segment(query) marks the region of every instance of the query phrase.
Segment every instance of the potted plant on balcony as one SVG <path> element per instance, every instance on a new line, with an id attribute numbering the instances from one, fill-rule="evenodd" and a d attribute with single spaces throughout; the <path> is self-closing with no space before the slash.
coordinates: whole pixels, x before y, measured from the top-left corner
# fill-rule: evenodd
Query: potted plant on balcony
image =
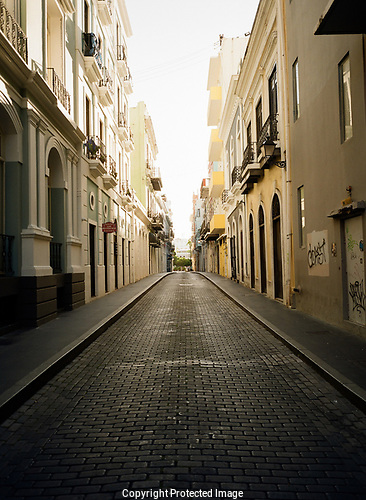
<path id="1" fill-rule="evenodd" d="M 86 149 L 88 158 L 92 159 L 96 159 L 97 157 L 98 152 L 100 148 L 94 141 L 92 138 L 89 138 L 85 144 Z"/>

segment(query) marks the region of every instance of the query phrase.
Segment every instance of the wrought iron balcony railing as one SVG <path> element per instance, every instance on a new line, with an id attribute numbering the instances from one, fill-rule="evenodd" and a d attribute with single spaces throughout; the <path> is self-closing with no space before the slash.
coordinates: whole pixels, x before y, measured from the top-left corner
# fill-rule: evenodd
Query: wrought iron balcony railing
<path id="1" fill-rule="evenodd" d="M 241 167 L 237 167 L 237 166 L 233 168 L 231 175 L 232 186 L 237 182 L 241 182 Z"/>
<path id="2" fill-rule="evenodd" d="M 62 244 L 60 243 L 54 242 L 50 242 L 50 265 L 53 270 L 54 275 L 55 274 L 62 273 L 62 264 L 61 266 L 62 258 L 62 254 L 61 250 L 62 248 Z"/>
<path id="3" fill-rule="evenodd" d="M 245 149 L 243 154 L 242 171 L 244 171 L 248 164 L 255 163 L 256 159 L 256 143 L 252 142 L 253 143 L 249 143 Z"/>
<path id="4" fill-rule="evenodd" d="M 14 271 L 12 267 L 12 253 L 14 238 L 14 236 L 2 234 L 0 234 L 0 275 L 10 276 L 14 274 Z"/>
<path id="5" fill-rule="evenodd" d="M 109 173 L 116 181 L 117 179 L 117 171 L 116 162 L 113 157 L 109 155 L 108 160 L 108 165 Z"/>
<path id="6" fill-rule="evenodd" d="M 260 151 L 260 149 L 265 143 L 269 141 L 274 142 L 278 140 L 278 129 L 277 125 L 278 121 L 278 114 L 271 114 L 268 118 L 262 128 L 259 135 L 257 142 L 257 150 Z"/>
<path id="7" fill-rule="evenodd" d="M 132 197 L 133 195 L 133 191 L 128 181 L 123 181 L 121 184 L 121 193 L 126 196 Z"/>
<path id="8" fill-rule="evenodd" d="M 5 6 L 4 2 L 0 0 L 0 29 L 18 53 L 27 64 L 28 59 L 27 38 L 24 32 L 17 22 L 9 12 Z"/>
<path id="9" fill-rule="evenodd" d="M 126 49 L 124 45 L 117 45 L 117 60 L 120 61 L 125 61 L 126 63 L 127 58 L 126 53 Z"/>
<path id="10" fill-rule="evenodd" d="M 103 79 L 99 80 L 99 87 L 107 87 L 109 91 L 111 91 L 113 94 L 113 81 L 107 68 L 107 67 L 104 66 L 102 69 L 102 78 Z"/>
<path id="11" fill-rule="evenodd" d="M 102 57 L 100 49 L 99 41 L 97 37 L 94 33 L 83 33 L 83 52 L 84 56 L 94 57 L 100 69 L 103 67 Z"/>
<path id="12" fill-rule="evenodd" d="M 118 115 L 118 127 L 123 127 L 127 128 L 127 120 L 126 116 L 123 112 L 119 112 Z"/>
<path id="13" fill-rule="evenodd" d="M 84 149 L 86 156 L 90 159 L 99 159 L 102 163 L 106 163 L 106 150 L 105 146 L 101 140 L 96 136 L 88 136 L 87 140 L 84 144 Z"/>
<path id="14" fill-rule="evenodd" d="M 222 193 L 221 198 L 222 204 L 224 204 L 227 200 L 229 192 L 229 190 L 228 189 L 224 189 Z"/>
<path id="15" fill-rule="evenodd" d="M 62 105 L 70 115 L 71 111 L 71 97 L 61 80 L 53 68 L 47 68 L 47 81 L 53 92 L 56 96 Z"/>

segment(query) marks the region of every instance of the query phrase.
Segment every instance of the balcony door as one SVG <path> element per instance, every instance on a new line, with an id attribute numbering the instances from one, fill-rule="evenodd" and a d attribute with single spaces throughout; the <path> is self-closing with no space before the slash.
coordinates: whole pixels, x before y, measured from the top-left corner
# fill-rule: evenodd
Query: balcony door
<path id="1" fill-rule="evenodd" d="M 50 264 L 54 273 L 61 273 L 65 266 L 65 239 L 66 228 L 65 224 L 66 198 L 65 184 L 63 176 L 63 169 L 60 154 L 56 148 L 52 148 L 49 153 L 48 162 L 49 173 L 48 182 L 48 225 L 52 239 L 50 246 L 50 254 L 51 260 Z"/>
<path id="2" fill-rule="evenodd" d="M 269 111 L 271 116 L 277 114 L 278 112 L 278 88 L 277 75 L 277 71 L 276 67 L 275 67 L 269 79 Z"/>

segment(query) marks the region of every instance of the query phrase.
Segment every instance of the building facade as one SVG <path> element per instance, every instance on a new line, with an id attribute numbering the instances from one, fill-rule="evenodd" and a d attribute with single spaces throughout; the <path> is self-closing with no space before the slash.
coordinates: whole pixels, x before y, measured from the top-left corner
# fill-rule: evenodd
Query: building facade
<path id="1" fill-rule="evenodd" d="M 127 40 L 132 32 L 124 0 L 33 0 L 0 0 L 0 241 L 2 258 L 0 265 L 0 314 L 3 324 L 19 323 L 37 325 L 54 318 L 61 309 L 71 309 L 167 267 L 165 257 L 157 266 L 149 265 L 149 237 L 151 218 L 141 216 L 144 206 L 133 189 L 130 156 L 135 147 L 129 119 L 129 97 L 133 89 L 127 54 Z M 164 212 L 166 202 L 161 199 L 159 207 Z"/>
<path id="2" fill-rule="evenodd" d="M 364 253 L 366 177 L 363 159 L 365 155 L 366 114 L 365 91 L 365 7 L 364 2 L 357 2 L 351 9 L 347 3 L 339 0 L 331 2 L 310 0 L 305 7 L 301 2 L 286 2 L 286 14 L 290 100 L 290 151 L 292 170 L 292 183 L 295 278 L 295 298 L 296 308 L 356 333 L 365 333 L 365 276 Z"/>

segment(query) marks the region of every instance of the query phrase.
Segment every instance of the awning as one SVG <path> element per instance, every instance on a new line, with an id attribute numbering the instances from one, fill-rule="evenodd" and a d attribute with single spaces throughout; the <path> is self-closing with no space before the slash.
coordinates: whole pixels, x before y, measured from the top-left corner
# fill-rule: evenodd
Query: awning
<path id="1" fill-rule="evenodd" d="M 349 204 L 332 211 L 328 216 L 328 217 L 332 218 L 341 219 L 353 217 L 361 214 L 365 211 L 366 207 L 366 201 L 362 200 L 363 201 L 353 202 Z"/>
<path id="2" fill-rule="evenodd" d="M 366 4 L 365 0 L 331 0 L 328 4 L 319 21 L 315 29 L 315 35 L 349 34 L 362 34 L 366 33 Z"/>

